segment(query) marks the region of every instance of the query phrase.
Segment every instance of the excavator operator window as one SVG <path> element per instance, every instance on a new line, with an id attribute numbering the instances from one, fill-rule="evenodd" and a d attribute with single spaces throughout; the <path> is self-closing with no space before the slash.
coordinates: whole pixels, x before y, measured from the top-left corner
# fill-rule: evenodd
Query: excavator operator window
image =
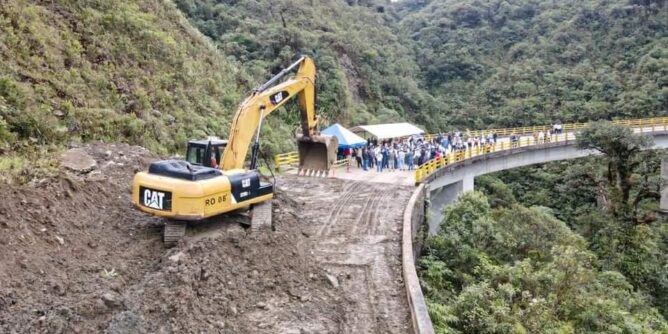
<path id="1" fill-rule="evenodd" d="M 203 166 L 212 167 L 211 157 L 205 157 L 207 145 L 189 144 L 187 151 L 187 155 L 186 159 L 190 164 Z M 210 149 L 214 156 L 216 160 L 216 166 L 220 165 L 222 151 L 221 148 L 224 149 L 225 145 L 211 145 Z"/>
<path id="2" fill-rule="evenodd" d="M 187 152 L 187 161 L 192 164 L 195 165 L 203 165 L 204 157 L 204 155 L 206 148 L 193 145 L 189 145 Z"/>
<path id="3" fill-rule="evenodd" d="M 221 157 L 221 149 L 220 151 L 221 146 L 213 146 L 212 149 L 215 155 L 216 163 L 218 165 L 220 165 Z"/>
<path id="4" fill-rule="evenodd" d="M 205 157 L 208 158 L 204 160 L 204 165 L 208 167 L 212 167 L 216 168 L 218 167 L 220 163 L 221 155 L 219 148 L 219 146 L 212 146 L 210 147 L 211 153 L 209 153 L 209 157 Z M 213 160 L 215 157 L 215 163 Z"/>

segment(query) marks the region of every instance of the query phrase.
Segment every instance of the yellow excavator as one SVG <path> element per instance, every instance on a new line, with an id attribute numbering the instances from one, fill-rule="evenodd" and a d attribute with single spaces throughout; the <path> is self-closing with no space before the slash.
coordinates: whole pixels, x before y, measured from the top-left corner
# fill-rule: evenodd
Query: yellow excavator
<path id="1" fill-rule="evenodd" d="M 132 201 L 141 211 L 167 218 L 164 233 L 164 240 L 167 245 L 175 244 L 185 234 L 187 221 L 199 221 L 250 206 L 256 206 L 262 210 L 254 208 L 252 221 L 255 221 L 256 211 L 262 211 L 261 224 L 271 223 L 271 208 L 267 206 L 273 196 L 273 185 L 262 180 L 257 170 L 260 133 L 263 119 L 296 96 L 300 105 L 301 133 L 297 138 L 300 174 L 327 174 L 335 161 L 338 144 L 336 137 L 319 135 L 316 96 L 316 70 L 313 60 L 308 57 L 303 57 L 265 83 L 253 89 L 251 95 L 241 103 L 234 117 L 228 139 L 222 140 L 215 138 L 189 141 L 185 160 L 164 160 L 151 163 L 147 171 L 136 173 L 133 183 Z M 299 68 L 295 76 L 283 82 L 277 83 L 295 68 Z M 249 147 L 253 141 L 249 169 L 244 168 Z"/>

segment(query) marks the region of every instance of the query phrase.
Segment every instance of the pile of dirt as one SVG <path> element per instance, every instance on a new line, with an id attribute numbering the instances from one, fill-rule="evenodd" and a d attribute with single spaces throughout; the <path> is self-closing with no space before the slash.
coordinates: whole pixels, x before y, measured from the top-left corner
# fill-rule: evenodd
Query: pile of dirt
<path id="1" fill-rule="evenodd" d="M 294 212 L 288 203 L 279 196 L 274 202 L 274 231 L 253 231 L 244 229 L 238 224 L 227 224 L 203 239 L 200 230 L 187 237 L 185 243 L 165 254 L 155 271 L 146 276 L 143 281 L 124 292 L 127 311 L 116 316 L 109 325 L 113 333 L 125 333 L 138 328 L 151 332 L 201 332 L 260 333 L 337 333 L 338 324 L 342 322 L 343 314 L 342 303 L 325 274 L 311 258 L 307 244 L 303 241 Z M 201 239 L 196 242 L 189 242 L 194 239 Z"/>
<path id="2" fill-rule="evenodd" d="M 279 194 L 274 201 L 274 230 L 254 231 L 240 227 L 231 217 L 226 223 L 189 230 L 189 236 L 174 248 L 165 249 L 161 241 L 163 221 L 132 209 L 130 186 L 134 173 L 158 158 L 142 148 L 124 145 L 90 144 L 65 157 L 60 177 L 36 181 L 26 186 L 0 185 L 0 192 L 5 196 L 0 203 L 0 324 L 1 333 L 87 333 L 96 332 L 121 333 L 338 333 L 349 301 L 338 296 L 335 284 L 314 260 L 308 235 L 303 234 L 296 217 L 296 204 Z M 79 159 L 87 163 L 73 165 Z"/>

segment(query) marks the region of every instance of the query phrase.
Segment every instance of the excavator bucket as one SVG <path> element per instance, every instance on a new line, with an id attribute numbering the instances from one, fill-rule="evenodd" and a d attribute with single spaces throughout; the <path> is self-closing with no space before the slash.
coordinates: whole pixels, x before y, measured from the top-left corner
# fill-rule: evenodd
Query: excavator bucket
<path id="1" fill-rule="evenodd" d="M 337 159 L 338 139 L 334 136 L 323 136 L 303 137 L 301 136 L 297 138 L 299 155 L 299 170 L 305 173 L 310 172 L 328 172 L 333 166 Z"/>

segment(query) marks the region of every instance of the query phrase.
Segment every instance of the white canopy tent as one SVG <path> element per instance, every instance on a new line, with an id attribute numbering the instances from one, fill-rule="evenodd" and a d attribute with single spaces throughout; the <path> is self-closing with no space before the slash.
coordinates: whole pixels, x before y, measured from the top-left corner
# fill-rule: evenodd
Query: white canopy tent
<path id="1" fill-rule="evenodd" d="M 350 129 L 353 133 L 357 134 L 365 138 L 374 137 L 378 139 L 385 139 L 405 137 L 415 135 L 424 134 L 423 130 L 409 123 L 391 123 L 387 124 L 368 125 L 358 126 Z"/>

